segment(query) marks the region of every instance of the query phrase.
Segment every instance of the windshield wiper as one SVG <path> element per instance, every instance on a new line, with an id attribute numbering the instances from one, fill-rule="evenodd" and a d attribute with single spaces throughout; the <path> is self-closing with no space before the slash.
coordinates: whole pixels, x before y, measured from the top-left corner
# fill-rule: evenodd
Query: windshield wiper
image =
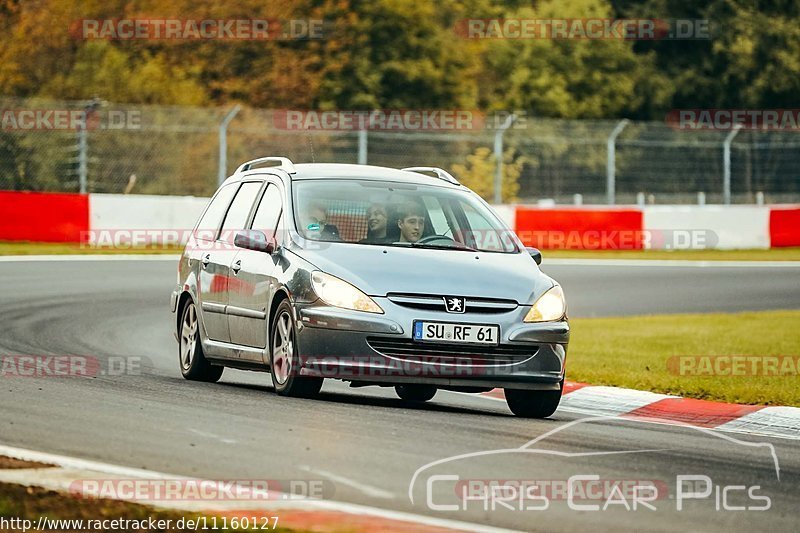
<path id="1" fill-rule="evenodd" d="M 451 250 L 461 250 L 465 251 L 478 252 L 479 250 L 460 243 L 454 241 L 452 244 L 444 245 L 446 244 L 438 244 L 420 243 L 416 242 L 414 243 L 410 243 L 411 247 L 418 248 L 434 249 Z"/>

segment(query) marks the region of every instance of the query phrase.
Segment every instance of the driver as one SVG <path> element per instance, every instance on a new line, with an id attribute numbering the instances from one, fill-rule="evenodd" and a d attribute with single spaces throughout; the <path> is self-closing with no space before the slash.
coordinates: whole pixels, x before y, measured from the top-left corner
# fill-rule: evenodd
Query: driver
<path id="1" fill-rule="evenodd" d="M 304 206 L 300 213 L 300 217 L 301 230 L 305 236 L 316 240 L 331 241 L 341 241 L 337 226 L 328 223 L 328 210 L 322 202 L 318 201 L 312 201 Z"/>
<path id="2" fill-rule="evenodd" d="M 400 229 L 400 242 L 405 243 L 413 243 L 418 241 L 422 236 L 425 225 L 426 213 L 423 207 L 418 204 L 413 203 L 409 203 L 402 206 L 398 211 L 397 225 Z"/>

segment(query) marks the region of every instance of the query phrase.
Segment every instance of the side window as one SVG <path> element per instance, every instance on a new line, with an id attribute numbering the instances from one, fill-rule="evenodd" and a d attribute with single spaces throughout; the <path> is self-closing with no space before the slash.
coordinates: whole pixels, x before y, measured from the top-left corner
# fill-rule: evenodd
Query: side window
<path id="1" fill-rule="evenodd" d="M 465 244 L 487 251 L 506 252 L 514 251 L 516 247 L 508 231 L 499 230 L 496 225 L 480 212 L 471 204 L 464 202 L 460 202 L 461 206 L 469 224 L 469 230 L 464 232 L 465 239 Z"/>
<path id="2" fill-rule="evenodd" d="M 481 214 L 476 211 L 473 206 L 462 201 L 462 207 L 472 230 L 490 230 L 494 228 L 494 225 Z"/>
<path id="3" fill-rule="evenodd" d="M 223 218 L 237 189 L 237 184 L 230 184 L 221 188 L 211 201 L 208 207 L 198 223 L 196 233 L 197 238 L 211 241 L 215 240 Z"/>
<path id="4" fill-rule="evenodd" d="M 236 232 L 246 229 L 246 223 L 258 192 L 261 188 L 262 182 L 245 182 L 240 188 L 230 207 L 223 223 L 220 239 L 233 244 Z"/>
<path id="5" fill-rule="evenodd" d="M 276 233 L 278 223 L 282 210 L 282 200 L 279 188 L 273 184 L 268 184 L 255 214 L 252 226 L 252 229 L 262 231 L 269 237 Z M 277 234 L 276 239 L 280 240 Z"/>

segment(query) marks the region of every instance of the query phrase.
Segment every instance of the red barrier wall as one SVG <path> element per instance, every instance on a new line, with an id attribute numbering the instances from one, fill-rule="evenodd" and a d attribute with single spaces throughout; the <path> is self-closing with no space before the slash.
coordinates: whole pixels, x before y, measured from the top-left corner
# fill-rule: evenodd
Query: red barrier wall
<path id="1" fill-rule="evenodd" d="M 516 206 L 516 231 L 526 245 L 544 249 L 643 249 L 643 213 L 640 209 L 582 208 L 537 208 Z M 90 204 L 88 195 L 32 192 L 0 191 L 0 240 L 10 241 L 81 242 L 81 233 L 90 229 Z M 769 218 L 771 247 L 800 246 L 800 206 L 771 207 Z"/>
<path id="2" fill-rule="evenodd" d="M 89 230 L 89 203 L 87 195 L 54 193 L 0 191 L 0 240 L 13 241 L 64 242 L 80 242 L 81 232 Z"/>
<path id="3" fill-rule="evenodd" d="M 774 208 L 770 210 L 769 226 L 771 247 L 787 247 L 800 246 L 800 208 L 778 209 Z"/>
<path id="4" fill-rule="evenodd" d="M 543 249 L 643 249 L 643 212 L 635 209 L 555 209 L 518 207 L 516 213 L 516 231 L 525 245 Z"/>

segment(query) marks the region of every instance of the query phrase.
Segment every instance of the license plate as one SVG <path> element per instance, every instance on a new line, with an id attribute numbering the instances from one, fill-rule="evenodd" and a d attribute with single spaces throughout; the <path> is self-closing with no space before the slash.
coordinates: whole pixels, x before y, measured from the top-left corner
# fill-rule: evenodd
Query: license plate
<path id="1" fill-rule="evenodd" d="M 454 323 L 422 321 L 414 321 L 413 339 L 419 341 L 433 341 L 451 343 L 476 344 L 484 344 L 495 345 L 499 344 L 499 325 L 489 325 Z"/>

